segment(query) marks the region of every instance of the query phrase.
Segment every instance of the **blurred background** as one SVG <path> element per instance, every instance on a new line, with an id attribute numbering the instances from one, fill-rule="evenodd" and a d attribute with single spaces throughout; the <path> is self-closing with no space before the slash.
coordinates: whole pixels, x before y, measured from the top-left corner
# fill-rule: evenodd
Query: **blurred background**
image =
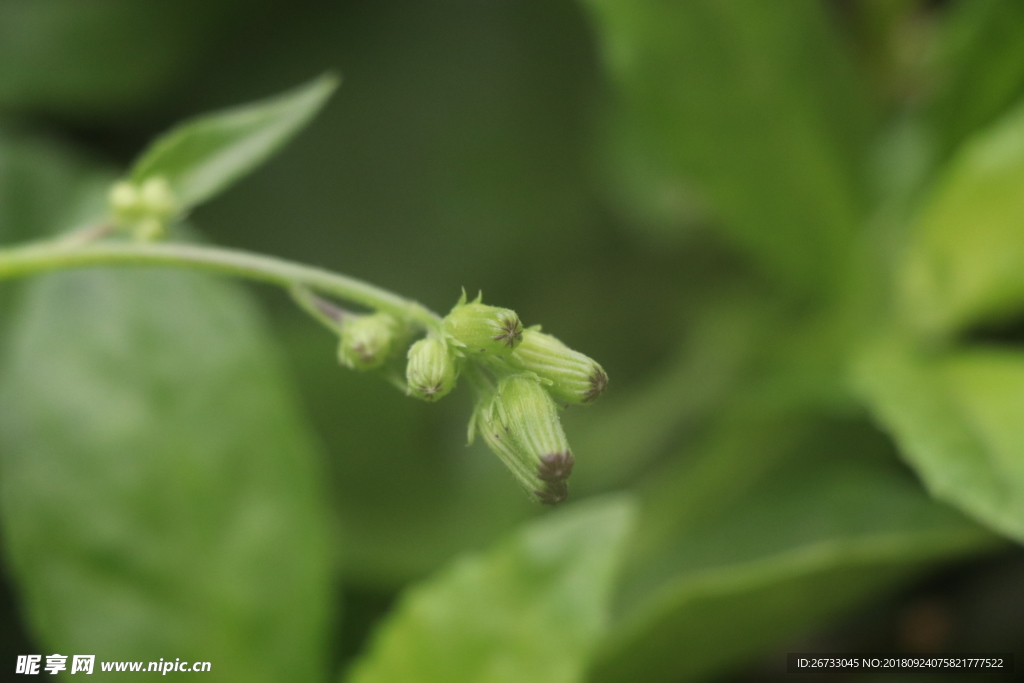
<path id="1" fill-rule="evenodd" d="M 343 84 L 322 115 L 272 162 L 192 216 L 192 223 L 215 243 L 272 254 L 350 274 L 448 311 L 464 286 L 599 360 L 611 376 L 610 391 L 594 408 L 567 410 L 564 421 L 579 463 L 571 481 L 574 499 L 627 488 L 651 501 L 622 592 L 624 606 L 681 566 L 656 538 L 688 539 L 689 563 L 706 570 L 817 533 L 818 509 L 849 504 L 873 521 L 931 504 L 887 437 L 839 385 L 845 323 L 828 324 L 848 296 L 847 273 L 829 255 L 858 249 L 846 235 L 872 232 L 891 242 L 935 170 L 969 134 L 997 119 L 1024 90 L 1024 8 L 1013 1 L 842 0 L 794 3 L 785 10 L 759 2 L 697 3 L 690 10 L 650 8 L 634 21 L 612 0 L 371 1 L 183 0 L 0 0 L 0 134 L 9 151 L 0 164 L 0 197 L 14 201 L 15 154 L 62 156 L 117 169 L 126 166 L 150 139 L 184 117 L 274 94 L 332 68 Z M 336 525 L 339 604 L 329 640 L 335 670 L 352 660 L 400 590 L 466 551 L 479 550 L 542 510 L 532 505 L 483 445 L 464 446 L 472 396 L 463 388 L 435 406 L 406 399 L 378 377 L 339 370 L 332 339 L 274 290 L 253 287 L 326 461 L 322 473 Z M 749 646 L 718 652 L 695 676 L 727 681 L 783 680 L 778 658 L 787 651 L 915 652 L 1018 651 L 1024 644 L 1024 550 L 988 538 L 920 557 L 819 611 L 765 610 Z M 725 513 L 705 523 L 673 506 L 702 506 L 698 484 L 675 485 L 700 454 L 710 450 L 736 467 L 719 475 L 737 483 L 785 460 L 798 474 L 770 470 L 781 482 L 767 492 L 726 485 L 711 506 L 755 498 L 741 524 Z M 802 481 L 806 462 L 876 463 L 913 501 L 863 494 L 837 463 L 827 486 Z M 10 579 L 0 589 L 0 661 L 43 649 L 19 615 L 20 591 Z M 841 572 L 790 586 L 794 601 L 812 602 Z M 886 288 L 869 275 L 858 292 Z M 690 680 L 668 670 L 650 680 Z M 5 241 L 29 234 L 11 223 Z"/>

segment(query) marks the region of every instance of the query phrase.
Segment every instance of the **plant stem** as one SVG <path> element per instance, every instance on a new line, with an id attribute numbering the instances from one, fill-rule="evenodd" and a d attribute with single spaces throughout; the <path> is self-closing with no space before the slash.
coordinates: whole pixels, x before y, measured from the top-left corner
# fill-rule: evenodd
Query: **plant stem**
<path id="1" fill-rule="evenodd" d="M 64 234 L 57 238 L 57 242 L 63 246 L 71 247 L 76 246 L 81 246 L 96 241 L 112 234 L 117 230 L 117 226 L 113 223 L 109 222 L 100 222 L 102 223 L 91 224 Z"/>
<path id="2" fill-rule="evenodd" d="M 175 243 L 129 243 L 107 242 L 84 245 L 68 244 L 53 240 L 0 250 L 0 280 L 11 279 L 48 271 L 75 268 L 103 266 L 161 266 L 194 269 L 251 279 L 290 288 L 297 285 L 387 313 L 425 329 L 439 330 L 440 317 L 422 305 L 365 282 L 322 269 L 244 251 L 199 245 Z"/>
<path id="3" fill-rule="evenodd" d="M 293 285 L 290 289 L 291 296 L 298 306 L 328 329 L 336 334 L 340 334 L 343 320 L 349 314 L 339 307 L 323 298 L 318 296 L 306 287 L 301 285 Z"/>

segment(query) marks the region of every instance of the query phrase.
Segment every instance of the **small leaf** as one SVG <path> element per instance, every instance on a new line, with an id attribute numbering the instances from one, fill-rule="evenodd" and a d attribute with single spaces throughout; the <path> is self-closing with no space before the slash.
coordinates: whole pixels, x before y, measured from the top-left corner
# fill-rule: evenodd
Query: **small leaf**
<path id="1" fill-rule="evenodd" d="M 437 576 L 410 589 L 395 612 L 376 634 L 369 652 L 352 670 L 348 683 L 514 683 L 569 683 L 582 680 L 587 658 L 605 626 L 612 584 L 631 517 L 631 506 L 622 499 L 590 502 L 555 513 L 533 522 L 487 553 L 461 559 Z"/>
<path id="2" fill-rule="evenodd" d="M 181 209 L 185 211 L 211 198 L 260 165 L 294 136 L 318 113 L 337 86 L 339 80 L 331 75 L 324 75 L 297 89 L 269 99 L 200 117 L 182 124 L 156 140 L 135 164 L 130 177 L 137 185 L 150 178 L 163 177 L 168 181 Z"/>
<path id="3" fill-rule="evenodd" d="M 915 469 L 933 495 L 954 505 L 986 525 L 1018 541 L 1024 541 L 1024 353 L 995 349 L 961 350 L 929 355 L 915 350 L 909 343 L 894 339 L 876 342 L 863 353 L 856 369 L 856 383 L 878 420 L 892 433 L 908 463 Z"/>
<path id="4" fill-rule="evenodd" d="M 1023 105 L 993 127 L 972 139 L 952 161 L 923 208 L 913 234 L 901 277 L 904 311 L 919 330 L 932 335 L 947 335 L 974 323 L 995 321 L 1018 313 L 1024 305 L 1024 192 L 1024 109 Z"/>
<path id="5" fill-rule="evenodd" d="M 701 680 L 794 637 L 863 600 L 906 581 L 928 563 L 973 552 L 996 543 L 995 538 L 954 511 L 930 500 L 913 481 L 884 457 L 888 444 L 866 425 L 826 422 L 809 416 L 772 414 L 762 406 L 756 410 L 730 412 L 698 454 L 655 474 L 641 493 L 641 511 L 620 590 L 616 621 L 590 670 L 595 683 L 673 682 Z"/>
<path id="6" fill-rule="evenodd" d="M 326 519 L 312 440 L 299 416 L 253 308 L 238 289 L 219 280 L 188 273 L 122 270 L 67 273 L 36 280 L 28 289 L 3 362 L 0 420 L 0 495 L 7 552 L 27 619 L 47 652 L 94 653 L 102 658 L 153 661 L 165 657 L 210 661 L 221 681 L 320 681 L 326 676 L 323 643 L 332 595 Z"/>

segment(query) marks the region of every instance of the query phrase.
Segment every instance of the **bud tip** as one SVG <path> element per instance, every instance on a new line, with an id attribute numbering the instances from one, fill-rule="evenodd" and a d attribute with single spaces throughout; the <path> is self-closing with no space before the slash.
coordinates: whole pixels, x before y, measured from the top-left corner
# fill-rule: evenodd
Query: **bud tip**
<path id="1" fill-rule="evenodd" d="M 544 455 L 540 457 L 537 472 L 540 479 L 546 482 L 555 483 L 563 481 L 570 476 L 574 463 L 574 459 L 569 451 L 563 451 Z"/>
<path id="2" fill-rule="evenodd" d="M 605 391 L 608 381 L 608 377 L 604 370 L 598 366 L 594 370 L 588 379 L 589 383 L 589 388 L 584 394 L 583 399 L 583 403 L 589 403 L 594 401 Z"/>

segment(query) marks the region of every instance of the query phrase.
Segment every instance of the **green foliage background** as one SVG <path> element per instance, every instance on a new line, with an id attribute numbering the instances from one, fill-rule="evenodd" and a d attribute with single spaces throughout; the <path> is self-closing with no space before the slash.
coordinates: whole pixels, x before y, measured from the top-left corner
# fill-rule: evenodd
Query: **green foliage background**
<path id="1" fill-rule="evenodd" d="M 50 235 L 94 216 L 107 186 L 155 136 L 182 118 L 280 92 L 336 68 L 344 83 L 323 113 L 280 155 L 189 217 L 203 239 L 320 265 L 371 281 L 446 312 L 464 285 L 600 361 L 611 377 L 610 391 L 595 407 L 563 414 L 577 461 L 570 502 L 554 512 L 532 505 L 484 446 L 464 447 L 468 391 L 429 406 L 405 398 L 377 377 L 339 369 L 331 339 L 277 292 L 169 270 L 65 273 L 0 287 L 0 506 L 8 591 L 0 626 L 0 668 L 22 653 L 93 653 L 104 660 L 209 659 L 220 681 L 611 682 L 782 679 L 782 653 L 799 649 L 1024 651 L 1024 334 L 1024 9 L 1013 0 L 815 2 L 602 0 L 317 2 L 0 0 L 0 239 L 5 245 Z"/>

